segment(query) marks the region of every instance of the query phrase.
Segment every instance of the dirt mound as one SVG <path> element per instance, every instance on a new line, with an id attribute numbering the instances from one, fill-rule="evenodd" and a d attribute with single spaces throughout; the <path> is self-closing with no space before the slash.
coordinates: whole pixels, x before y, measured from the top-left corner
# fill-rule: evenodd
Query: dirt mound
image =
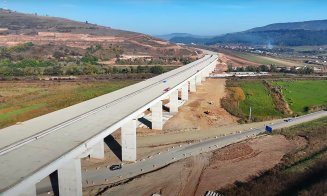
<path id="1" fill-rule="evenodd" d="M 239 143 L 241 144 L 236 144 L 231 146 L 227 148 L 224 148 L 219 151 L 216 151 L 214 154 L 213 159 L 210 160 L 212 161 L 218 161 L 216 160 L 222 161 L 238 159 L 246 156 L 249 155 L 255 151 L 249 145 L 244 143 Z"/>

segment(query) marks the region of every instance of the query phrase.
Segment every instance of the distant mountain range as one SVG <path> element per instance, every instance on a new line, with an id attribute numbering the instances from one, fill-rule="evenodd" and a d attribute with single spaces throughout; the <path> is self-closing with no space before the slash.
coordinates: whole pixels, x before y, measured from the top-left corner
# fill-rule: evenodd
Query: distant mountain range
<path id="1" fill-rule="evenodd" d="M 190 37 L 198 39 L 205 39 L 215 37 L 213 36 L 207 36 L 197 35 L 186 33 L 170 33 L 172 34 L 161 35 L 157 35 L 153 36 L 164 40 L 170 41 L 175 38 L 177 37 L 180 38 L 190 38 Z"/>
<path id="2" fill-rule="evenodd" d="M 223 35 L 213 37 L 183 36 L 175 36 L 170 38 L 169 41 L 177 43 L 192 44 L 190 43 L 199 44 L 211 45 L 216 44 L 237 44 L 260 45 L 265 45 L 272 44 L 270 45 L 289 46 L 318 45 L 323 45 L 327 44 L 327 20 L 316 20 L 314 21 L 297 22 L 289 23 L 280 23 L 272 24 L 262 27 L 254 28 L 243 32 L 231 33 Z"/>

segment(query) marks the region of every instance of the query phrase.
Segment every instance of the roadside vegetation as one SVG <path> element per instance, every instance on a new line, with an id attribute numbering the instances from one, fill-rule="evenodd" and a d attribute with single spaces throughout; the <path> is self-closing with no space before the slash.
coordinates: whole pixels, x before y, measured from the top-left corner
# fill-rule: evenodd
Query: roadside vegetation
<path id="1" fill-rule="evenodd" d="M 327 137 L 327 117 L 303 124 L 275 131 L 274 134 L 279 134 L 283 135 L 288 139 L 293 140 L 306 139 L 306 144 L 304 148 L 291 152 L 283 157 L 282 162 L 272 169 L 261 173 L 247 182 L 236 182 L 233 186 L 217 191 L 225 195 L 325 195 L 327 192 L 327 145 L 326 141 Z"/>
<path id="2" fill-rule="evenodd" d="M 312 74 L 314 73 L 314 69 L 311 67 L 306 67 L 308 66 L 298 68 L 294 66 L 289 68 L 286 67 L 278 68 L 274 64 L 269 66 L 265 65 L 255 66 L 234 67 L 233 68 L 232 64 L 229 64 L 228 67 L 227 71 L 230 72 L 261 72 L 280 73 L 299 74 Z"/>
<path id="3" fill-rule="evenodd" d="M 58 82 L 4 82 L 0 83 L 0 128 L 2 128 L 13 124 L 31 119 L 41 115 L 67 107 L 84 101 L 119 89 L 137 82 L 136 80 L 115 80 L 113 81 L 104 81 Z"/>
<path id="4" fill-rule="evenodd" d="M 4 78 L 7 77 L 32 76 L 62 76 L 71 75 L 75 76 L 82 75 L 101 75 L 123 73 L 145 73 L 160 74 L 181 65 L 190 63 L 192 59 L 185 57 L 176 57 L 172 56 L 158 57 L 147 57 L 129 58 L 125 59 L 121 57 L 125 52 L 118 46 L 111 45 L 106 47 L 101 45 L 90 46 L 90 47 L 86 49 L 74 48 L 65 46 L 45 45 L 35 45 L 30 42 L 10 47 L 0 47 L 0 77 Z M 111 61 L 109 62 L 114 63 L 109 65 L 101 63 Z"/>

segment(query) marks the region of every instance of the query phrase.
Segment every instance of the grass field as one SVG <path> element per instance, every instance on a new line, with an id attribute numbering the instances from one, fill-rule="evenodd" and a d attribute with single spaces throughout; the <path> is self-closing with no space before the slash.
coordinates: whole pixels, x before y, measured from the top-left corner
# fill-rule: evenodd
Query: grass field
<path id="1" fill-rule="evenodd" d="M 262 81 L 243 81 L 239 83 L 245 95 L 245 100 L 240 103 L 240 108 L 244 114 L 249 115 L 249 109 L 251 106 L 252 110 L 252 116 L 255 118 L 264 119 L 268 117 L 268 116 L 273 117 L 278 117 L 282 115 L 279 111 L 276 110 L 272 99 Z"/>
<path id="2" fill-rule="evenodd" d="M 0 82 L 0 128 L 1 128 L 39 116 L 50 112 L 55 111 L 86 100 L 111 92 L 132 84 L 138 82 L 134 80 L 117 80 L 113 81 L 101 81 L 73 82 L 19 82 Z"/>
<path id="3" fill-rule="evenodd" d="M 299 80 L 295 81 L 279 81 L 273 82 L 273 85 L 282 87 L 282 92 L 285 99 L 288 103 L 293 112 L 301 114 L 306 113 L 306 107 L 327 105 L 327 80 Z"/>

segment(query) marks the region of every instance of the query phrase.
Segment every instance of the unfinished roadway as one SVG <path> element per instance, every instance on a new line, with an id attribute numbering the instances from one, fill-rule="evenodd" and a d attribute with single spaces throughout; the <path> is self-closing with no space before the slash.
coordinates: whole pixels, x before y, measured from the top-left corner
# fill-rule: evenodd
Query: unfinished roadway
<path id="1" fill-rule="evenodd" d="M 218 56 L 214 54 L 208 54 L 201 59 L 169 72 L 122 89 L 58 111 L 0 130 L 0 195 L 36 195 L 35 185 L 53 172 L 58 171 L 59 191 L 60 195 L 82 195 L 81 158 L 88 156 L 100 159 L 104 157 L 104 139 L 117 130 L 121 129 L 122 139 L 122 160 L 127 161 L 136 161 L 136 121 L 146 110 L 150 109 L 152 114 L 152 129 L 162 129 L 162 100 L 169 98 L 169 109 L 172 114 L 178 112 L 178 92 L 181 91 L 181 100 L 188 100 L 188 92 L 195 92 L 197 86 L 215 69 Z"/>

